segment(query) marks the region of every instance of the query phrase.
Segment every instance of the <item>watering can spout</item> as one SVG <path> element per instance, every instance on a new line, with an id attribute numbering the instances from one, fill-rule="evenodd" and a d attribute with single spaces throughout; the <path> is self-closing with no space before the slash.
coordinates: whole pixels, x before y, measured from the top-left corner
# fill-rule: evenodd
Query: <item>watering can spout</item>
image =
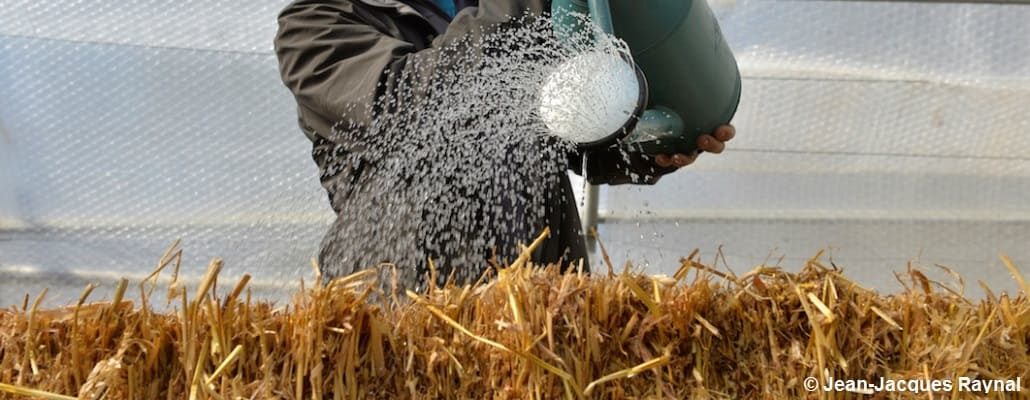
<path id="1" fill-rule="evenodd" d="M 642 73 L 640 81 L 648 98 L 644 100 L 645 109 L 630 119 L 639 120 L 623 139 L 630 149 L 652 154 L 692 153 L 696 148 L 697 136 L 730 122 L 739 103 L 741 82 L 736 62 L 706 0 L 651 0 L 643 4 L 638 0 L 552 0 L 552 17 L 558 33 L 595 29 L 608 34 L 612 34 L 626 42 L 631 53 L 633 63 Z M 588 15 L 595 27 L 585 26 L 582 15 Z"/>

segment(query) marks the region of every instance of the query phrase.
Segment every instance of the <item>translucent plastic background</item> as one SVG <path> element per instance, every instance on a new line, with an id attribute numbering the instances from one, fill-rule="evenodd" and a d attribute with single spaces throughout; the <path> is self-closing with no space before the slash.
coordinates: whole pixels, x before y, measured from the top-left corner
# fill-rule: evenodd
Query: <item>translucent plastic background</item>
<path id="1" fill-rule="evenodd" d="M 4 306 L 19 301 L 26 291 L 34 295 L 48 285 L 54 304 L 73 300 L 88 281 L 104 284 L 98 295 L 109 295 L 116 277 L 142 278 L 154 268 L 168 244 L 182 238 L 184 277 L 196 280 L 213 257 L 225 258 L 224 283 L 246 273 L 254 275 L 254 287 L 275 298 L 278 289 L 314 275 L 309 262 L 331 216 L 310 155 L 310 144 L 297 127 L 293 99 L 280 82 L 272 44 L 278 13 L 285 1 L 132 1 L 45 2 L 0 0 L 0 116 L 9 136 L 0 148 L 3 172 L 0 207 L 0 300 Z"/>
<path id="2" fill-rule="evenodd" d="M 656 273 L 668 273 L 696 246 L 709 261 L 721 245 L 731 268 L 740 272 L 768 259 L 793 269 L 822 247 L 864 284 L 886 290 L 896 289 L 892 273 L 910 260 L 947 265 L 999 289 L 1015 289 L 996 256 L 1003 251 L 1030 272 L 1030 10 L 1029 6 L 755 0 L 712 2 L 728 40 L 737 55 L 744 78 L 743 98 L 735 123 L 740 134 L 725 155 L 705 155 L 696 165 L 665 178 L 658 186 L 603 189 L 601 235 L 618 264 L 630 260 Z M 88 0 L 73 2 L 0 0 L 0 307 L 21 302 L 22 295 L 50 287 L 49 305 L 71 302 L 88 281 L 103 285 L 97 296 L 108 295 L 116 277 L 145 277 L 174 238 L 183 238 L 185 275 L 195 279 L 213 256 L 226 259 L 225 282 L 245 273 L 255 275 L 254 289 L 277 300 L 302 278 L 311 280 L 310 260 L 331 216 L 309 155 L 310 145 L 296 126 L 293 100 L 279 80 L 271 42 L 283 1 L 134 1 Z"/>
<path id="3" fill-rule="evenodd" d="M 697 246 L 709 262 L 721 245 L 731 267 L 740 272 L 766 260 L 796 268 L 822 248 L 862 283 L 887 290 L 899 288 L 892 273 L 913 260 L 935 272 L 934 263 L 950 267 L 965 275 L 973 294 L 980 293 L 975 280 L 983 280 L 997 290 L 1017 287 L 998 259 L 999 252 L 1010 255 L 1027 272 L 1030 268 L 1030 54 L 1030 6 L 886 2 L 728 1 L 716 3 L 723 30 L 738 57 L 745 80 L 742 102 L 734 122 L 740 134 L 725 155 L 703 157 L 695 166 L 668 177 L 653 188 L 616 187 L 606 192 L 602 232 L 620 260 L 634 260 L 660 271 L 673 271 L 679 257 Z"/>

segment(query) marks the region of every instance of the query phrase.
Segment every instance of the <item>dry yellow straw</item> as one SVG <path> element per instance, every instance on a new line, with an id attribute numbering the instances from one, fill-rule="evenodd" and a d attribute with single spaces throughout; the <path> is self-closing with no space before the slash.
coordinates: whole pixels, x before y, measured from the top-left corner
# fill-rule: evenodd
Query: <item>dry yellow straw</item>
<path id="1" fill-rule="evenodd" d="M 15 395 L 39 397 L 49 400 L 75 400 L 78 398 L 37 390 L 18 387 L 11 385 L 0 383 L 0 392 L 7 392 Z"/>
<path id="2" fill-rule="evenodd" d="M 88 286 L 74 306 L 55 310 L 40 310 L 42 294 L 19 309 L 0 310 L 0 397 L 26 396 L 48 399 L 67 399 L 102 394 L 109 398 L 229 399 L 282 397 L 332 399 L 355 398 L 527 398 L 531 399 L 658 398 L 851 398 L 853 393 L 808 392 L 800 384 L 806 377 L 846 379 L 1019 379 L 1030 383 L 1030 305 L 1024 276 L 1006 256 L 1000 258 L 1022 290 L 1014 294 L 988 292 L 986 298 L 975 302 L 962 296 L 961 278 L 957 290 L 931 280 L 915 266 L 900 275 L 913 283 L 897 294 L 884 296 L 853 283 L 839 269 L 826 267 L 816 256 L 795 273 L 764 264 L 740 276 L 715 270 L 694 251 L 671 278 L 633 273 L 631 267 L 610 276 L 561 272 L 561 266 L 535 267 L 528 256 L 542 242 L 539 238 L 494 280 L 475 285 L 446 284 L 421 294 L 406 292 L 410 301 L 388 302 L 372 269 L 302 290 L 288 306 L 252 302 L 247 289 L 251 277 L 242 277 L 223 298 L 216 298 L 221 261 L 213 261 L 195 291 L 173 277 L 169 290 L 177 312 L 161 313 L 123 299 L 127 281 L 120 282 L 111 302 L 85 304 L 93 288 Z M 891 393 L 890 398 L 1020 398 L 1025 393 L 997 391 L 990 393 Z M 181 260 L 181 250 L 171 248 L 145 284 L 159 281 L 161 270 Z M 140 286 L 143 295 L 154 288 Z"/>

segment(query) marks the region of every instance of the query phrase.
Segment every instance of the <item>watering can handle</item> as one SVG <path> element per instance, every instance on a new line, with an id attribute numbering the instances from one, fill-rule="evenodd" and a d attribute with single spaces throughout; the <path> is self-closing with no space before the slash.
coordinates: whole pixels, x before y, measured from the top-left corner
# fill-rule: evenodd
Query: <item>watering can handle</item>
<path id="1" fill-rule="evenodd" d="M 608 34 L 614 34 L 614 26 L 612 21 L 611 8 L 608 0 L 588 0 L 588 8 L 592 21 L 604 32 Z"/>
<path id="2" fill-rule="evenodd" d="M 592 22 L 598 26 L 602 32 L 609 34 L 614 34 L 614 28 L 609 0 L 552 0 L 552 15 L 555 24 L 566 30 L 575 29 L 584 29 L 578 25 L 583 21 L 574 15 L 581 14 L 589 15 Z M 562 29 L 557 30 L 561 33 Z"/>

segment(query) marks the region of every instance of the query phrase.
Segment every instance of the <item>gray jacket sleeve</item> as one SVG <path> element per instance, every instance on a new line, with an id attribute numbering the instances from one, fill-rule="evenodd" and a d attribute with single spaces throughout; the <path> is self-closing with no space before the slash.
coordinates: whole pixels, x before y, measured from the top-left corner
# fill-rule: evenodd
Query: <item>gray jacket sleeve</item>
<path id="1" fill-rule="evenodd" d="M 577 174 L 583 175 L 589 183 L 596 185 L 613 185 L 634 184 L 655 185 L 663 176 L 678 169 L 674 167 L 660 167 L 654 163 L 654 156 L 625 150 L 616 145 L 609 147 L 590 151 L 585 154 L 579 153 L 570 156 L 570 169 Z M 585 168 L 586 174 L 582 174 Z"/>
<path id="2" fill-rule="evenodd" d="M 291 90 L 300 106 L 307 108 L 330 120 L 346 119 L 360 124 L 368 122 L 370 108 L 375 99 L 386 91 L 397 90 L 400 77 L 411 79 L 429 79 L 429 69 L 447 67 L 438 64 L 440 48 L 456 40 L 483 34 L 492 27 L 510 20 L 509 16 L 519 16 L 529 13 L 541 15 L 550 8 L 550 0 L 486 0 L 478 7 L 467 8 L 457 15 L 445 33 L 434 39 L 432 47 L 417 51 L 413 45 L 391 35 L 381 21 L 369 15 L 365 7 L 353 4 L 350 0 L 329 1 L 294 1 L 279 16 L 279 29 L 275 42 L 282 78 L 287 87 Z M 414 71 L 416 65 L 425 71 Z M 416 83 L 409 87 L 425 87 Z"/>

